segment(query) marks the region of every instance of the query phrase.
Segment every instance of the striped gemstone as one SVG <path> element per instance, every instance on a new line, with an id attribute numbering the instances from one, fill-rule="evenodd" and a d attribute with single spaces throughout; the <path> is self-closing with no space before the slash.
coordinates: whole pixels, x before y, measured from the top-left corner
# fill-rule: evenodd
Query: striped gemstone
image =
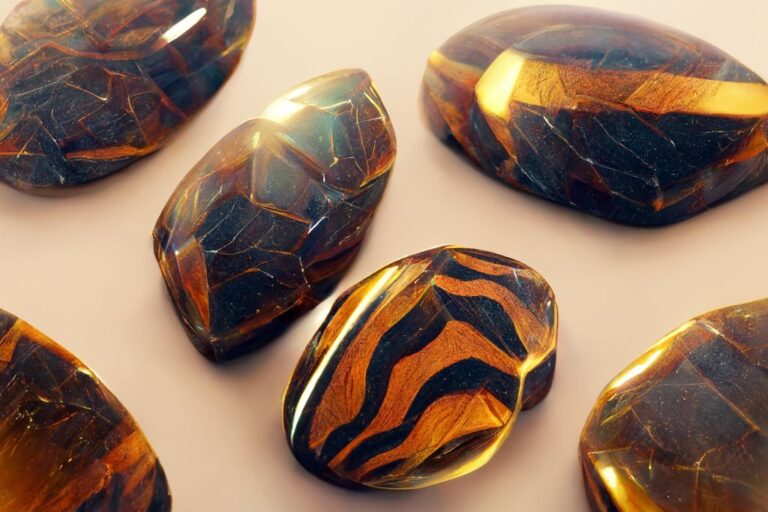
<path id="1" fill-rule="evenodd" d="M 428 486 L 466 474 L 486 463 L 509 434 L 519 411 L 535 406 L 549 391 L 554 374 L 558 308 L 552 291 L 542 276 L 522 263 L 484 251 L 454 247 L 444 247 L 411 256 L 387 266 L 344 293 L 334 304 L 332 311 L 307 348 L 292 377 L 284 400 L 284 425 L 290 447 L 301 464 L 319 476 L 339 485 L 392 489 L 408 489 Z"/>
<path id="2" fill-rule="evenodd" d="M 424 78 L 423 103 L 432 130 L 443 140 L 459 147 L 486 172 L 517 189 L 614 221 L 635 225 L 660 225 L 682 221 L 768 181 L 768 85 L 754 73 L 722 51 L 685 33 L 634 18 L 583 7 L 546 6 L 517 9 L 493 15 L 459 32 L 430 56 Z"/>

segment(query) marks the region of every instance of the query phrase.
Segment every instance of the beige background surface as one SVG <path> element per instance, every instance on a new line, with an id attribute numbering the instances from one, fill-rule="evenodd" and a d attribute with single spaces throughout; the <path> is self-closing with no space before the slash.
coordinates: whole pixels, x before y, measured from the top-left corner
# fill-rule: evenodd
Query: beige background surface
<path id="1" fill-rule="evenodd" d="M 768 217 L 768 186 L 685 223 L 664 229 L 644 230 L 614 225 L 513 191 L 482 175 L 442 145 L 424 127 L 417 106 L 417 93 L 426 57 L 449 36 L 475 20 L 504 9 L 532 3 L 503 0 L 260 0 L 256 33 L 240 69 L 218 97 L 162 151 L 118 175 L 63 198 L 38 198 L 0 187 L 0 306 L 28 321 L 70 349 L 97 371 L 142 425 L 167 470 L 177 511 L 537 511 L 587 511 L 575 454 L 580 430 L 598 393 L 611 378 L 662 335 L 694 315 L 713 308 L 768 296 L 766 221 Z M 412 493 L 350 493 L 314 479 L 294 462 L 280 428 L 280 397 L 297 358 L 329 308 L 332 298 L 299 322 L 277 342 L 233 365 L 218 368 L 200 357 L 187 340 L 166 293 L 151 250 L 150 233 L 159 212 L 178 181 L 213 143 L 242 121 L 257 114 L 274 97 L 307 78 L 342 67 L 363 67 L 373 75 L 394 121 L 399 138 L 399 158 L 393 179 L 362 255 L 340 286 L 342 290 L 395 258 L 447 242 L 491 250 L 519 259 L 541 271 L 556 291 L 562 313 L 559 358 L 554 388 L 543 404 L 522 416 L 508 441 L 491 463 L 473 474 L 447 484 Z M 615 0 L 581 2 L 647 17 L 689 31 L 732 53 L 763 76 L 768 76 L 768 8 L 763 0 Z M 0 17 L 4 18 L 14 2 L 0 0 Z"/>

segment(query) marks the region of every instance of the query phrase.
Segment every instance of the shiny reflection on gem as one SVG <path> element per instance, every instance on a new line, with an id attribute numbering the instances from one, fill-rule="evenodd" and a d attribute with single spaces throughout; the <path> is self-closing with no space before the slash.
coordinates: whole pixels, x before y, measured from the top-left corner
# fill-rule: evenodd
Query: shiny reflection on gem
<path id="1" fill-rule="evenodd" d="M 387 266 L 342 294 L 303 354 L 295 370 L 284 399 L 284 426 L 290 447 L 299 462 L 316 475 L 340 486 L 386 489 L 414 489 L 437 484 L 474 471 L 490 460 L 510 433 L 519 411 L 536 405 L 548 394 L 554 374 L 557 328 L 557 309 L 552 291 L 540 275 L 522 263 L 488 252 L 456 247 L 444 247 L 414 255 Z"/>
<path id="2" fill-rule="evenodd" d="M 696 510 L 763 511 L 768 500 L 768 400 L 768 299 L 747 304 L 720 309 L 695 318 L 666 336 L 615 378 L 601 394 L 583 430 L 579 450 L 586 492 L 593 510 L 630 512 Z"/>
<path id="3" fill-rule="evenodd" d="M 684 33 L 642 20 L 589 8 L 566 6 L 538 6 L 500 13 L 475 23 L 451 38 L 430 56 L 423 82 L 422 104 L 430 127 L 439 138 L 466 153 L 483 171 L 520 190 L 608 219 L 630 225 L 662 225 L 682 221 L 764 183 L 768 178 L 768 84 L 749 69 L 717 48 Z"/>
<path id="4" fill-rule="evenodd" d="M 178 312 L 197 349 L 215 361 L 235 358 L 276 338 L 291 322 L 328 296 L 355 257 L 383 194 L 395 161 L 396 145 L 394 130 L 380 98 L 368 74 L 359 70 L 343 70 L 309 81 L 274 101 L 261 116 L 240 126 L 223 139 L 192 169 L 176 190 L 158 220 L 154 235 L 157 259 Z"/>
<path id="5" fill-rule="evenodd" d="M 71 0 L 65 1 L 23 0 L 12 10 L 0 29 L 0 180 L 16 188 L 33 193 L 48 194 L 107 176 L 162 148 L 176 129 L 200 110 L 232 74 L 253 31 L 255 0 L 129 0 L 111 1 Z"/>
<path id="6" fill-rule="evenodd" d="M 25 322 L 0 309 L 0 511 L 34 511 L 57 512 L 115 510 L 137 512 L 162 512 L 171 510 L 171 500 L 165 475 L 157 457 L 133 418 L 90 369 L 60 346 Z"/>

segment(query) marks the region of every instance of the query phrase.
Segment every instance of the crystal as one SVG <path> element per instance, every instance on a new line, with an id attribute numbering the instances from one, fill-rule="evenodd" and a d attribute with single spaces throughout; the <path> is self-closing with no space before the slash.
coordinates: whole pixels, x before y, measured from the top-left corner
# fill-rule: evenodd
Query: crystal
<path id="1" fill-rule="evenodd" d="M 160 512 L 171 510 L 171 500 L 164 472 L 153 450 L 132 417 L 89 368 L 59 345 L 20 319 L 0 310 L 0 511 L 39 511 L 54 512 L 115 510 Z"/>
<path id="2" fill-rule="evenodd" d="M 328 296 L 356 256 L 385 188 L 395 160 L 396 146 L 394 130 L 380 98 L 367 72 L 347 69 L 305 82 L 270 105 L 260 117 L 245 123 L 221 140 L 188 174 L 171 197 L 155 228 L 155 251 L 168 288 L 180 316 L 198 350 L 213 360 L 231 359 L 274 339 L 297 317 Z"/>
<path id="3" fill-rule="evenodd" d="M 540 274 L 521 263 L 489 252 L 457 247 L 442 247 L 405 258 L 382 269 L 345 292 L 334 304 L 331 312 L 306 349 L 295 370 L 284 399 L 284 427 L 291 450 L 301 464 L 321 478 L 342 486 L 388 489 L 413 489 L 435 484 L 469 473 L 487 463 L 509 434 L 519 411 L 537 405 L 548 393 L 554 376 L 558 310 L 552 290 Z"/>
<path id="4" fill-rule="evenodd" d="M 159 149 L 182 123 L 197 112 L 218 90 L 234 70 L 251 35 L 254 21 L 254 0 L 131 0 L 109 1 L 87 0 L 22 0 L 0 28 L 0 180 L 27 192 L 47 194 L 106 176 Z"/>
<path id="5" fill-rule="evenodd" d="M 695 318 L 665 337 L 615 378 L 601 394 L 582 433 L 580 448 L 581 465 L 587 493 L 594 511 L 678 511 L 708 510 L 753 511 L 764 510 L 768 500 L 768 353 L 768 299 L 748 304 L 720 309 Z"/>
<path id="6" fill-rule="evenodd" d="M 491 16 L 458 33 L 430 56 L 424 79 L 422 101 L 431 129 L 443 140 L 463 150 L 484 171 L 517 189 L 617 222 L 634 225 L 661 225 L 681 221 L 741 194 L 768 180 L 768 85 L 754 73 L 722 51 L 694 37 L 644 20 L 582 7 L 545 6 L 518 9 Z"/>

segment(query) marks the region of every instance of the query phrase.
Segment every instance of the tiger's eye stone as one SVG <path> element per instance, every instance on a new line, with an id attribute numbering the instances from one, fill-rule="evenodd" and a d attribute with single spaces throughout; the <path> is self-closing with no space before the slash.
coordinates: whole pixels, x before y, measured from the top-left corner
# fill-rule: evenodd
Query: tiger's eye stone
<path id="1" fill-rule="evenodd" d="M 213 360 L 231 359 L 275 338 L 297 317 L 328 296 L 356 256 L 386 185 L 395 160 L 396 144 L 394 131 L 382 102 L 367 72 L 345 69 L 304 83 L 269 106 L 261 117 L 241 125 L 219 142 L 183 180 L 160 216 L 154 234 L 157 259 L 178 312 L 198 350 Z"/>
<path id="2" fill-rule="evenodd" d="M 44 511 L 48 512 L 99 511 L 162 512 L 171 510 L 171 500 L 165 475 L 156 455 L 132 417 L 89 368 L 59 345 L 20 319 L 0 310 L 0 511 Z"/>
<path id="3" fill-rule="evenodd" d="M 726 53 L 690 35 L 639 19 L 582 7 L 547 6 L 517 9 L 489 17 L 458 33 L 430 56 L 423 84 L 423 104 L 430 126 L 440 138 L 461 149 L 487 173 L 520 190 L 608 219 L 632 225 L 661 225 L 681 221 L 765 182 L 768 177 L 768 84 Z"/>
<path id="4" fill-rule="evenodd" d="M 650 512 L 659 511 L 765 511 L 768 504 L 768 336 L 768 299 L 753 303 L 721 309 L 693 319 L 664 338 L 614 379 L 602 393 L 582 433 L 580 448 L 582 471 L 589 500 L 594 511 Z"/>
<path id="5" fill-rule="evenodd" d="M 520 410 L 535 406 L 548 394 L 554 374 L 557 325 L 557 308 L 553 292 L 542 276 L 522 263 L 484 251 L 455 247 L 444 247 L 411 256 L 387 266 L 342 294 L 300 359 L 284 398 L 284 426 L 291 450 L 302 465 L 320 477 L 342 486 L 387 489 L 411 489 L 429 486 L 469 473 L 487 463 L 509 434 Z"/>
<path id="6" fill-rule="evenodd" d="M 234 70 L 251 35 L 254 21 L 254 0 L 22 0 L 0 27 L 0 180 L 28 192 L 45 193 L 82 184 L 113 173 L 162 147 L 176 128 L 199 110 L 218 90 Z"/>

